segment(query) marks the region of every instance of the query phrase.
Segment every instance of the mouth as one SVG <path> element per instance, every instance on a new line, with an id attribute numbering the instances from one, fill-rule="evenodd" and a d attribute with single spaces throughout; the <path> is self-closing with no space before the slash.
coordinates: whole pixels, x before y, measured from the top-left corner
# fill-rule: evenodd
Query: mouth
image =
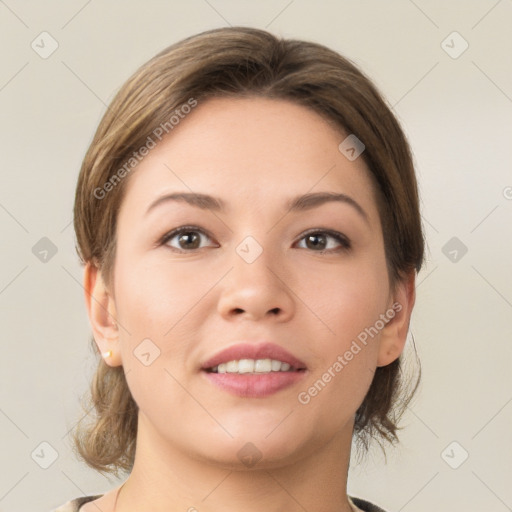
<path id="1" fill-rule="evenodd" d="M 226 373 L 235 374 L 247 374 L 258 375 L 279 372 L 294 372 L 305 371 L 305 367 L 301 368 L 297 368 L 284 361 L 266 358 L 267 359 L 247 359 L 233 360 L 216 365 L 205 369 L 206 372 L 222 374 Z"/>
<path id="2" fill-rule="evenodd" d="M 238 344 L 225 349 L 206 361 L 201 367 L 201 371 L 208 381 L 222 390 L 234 395 L 241 397 L 263 398 L 294 385 L 305 376 L 308 370 L 305 364 L 281 346 L 267 342 L 259 344 Z"/>
<path id="3" fill-rule="evenodd" d="M 213 373 L 253 373 L 257 374 L 275 372 L 284 372 L 304 370 L 307 369 L 305 363 L 296 357 L 283 347 L 277 344 L 269 342 L 256 343 L 239 343 L 228 347 L 220 351 L 208 359 L 201 365 L 201 369 Z"/>

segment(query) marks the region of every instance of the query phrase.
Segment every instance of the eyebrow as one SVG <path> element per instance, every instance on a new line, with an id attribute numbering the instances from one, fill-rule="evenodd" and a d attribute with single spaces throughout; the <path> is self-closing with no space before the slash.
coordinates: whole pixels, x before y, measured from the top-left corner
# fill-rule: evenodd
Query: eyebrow
<path id="1" fill-rule="evenodd" d="M 298 212 L 307 211 L 329 202 L 338 202 L 350 205 L 369 223 L 369 217 L 363 208 L 352 198 L 343 193 L 323 192 L 317 192 L 315 193 L 310 193 L 292 198 L 287 202 L 285 208 L 292 212 Z M 146 215 L 155 208 L 160 205 L 172 201 L 183 202 L 195 207 L 205 210 L 210 210 L 220 212 L 226 212 L 226 203 L 221 199 L 205 194 L 199 193 L 179 192 L 164 195 L 156 199 L 147 209 Z"/>

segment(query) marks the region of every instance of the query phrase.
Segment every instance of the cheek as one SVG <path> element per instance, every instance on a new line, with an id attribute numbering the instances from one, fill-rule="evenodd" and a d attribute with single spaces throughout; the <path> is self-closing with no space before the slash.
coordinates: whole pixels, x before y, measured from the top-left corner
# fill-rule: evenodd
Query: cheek
<path id="1" fill-rule="evenodd" d="M 202 274 L 192 270 L 192 265 L 187 268 L 177 263 L 160 258 L 156 260 L 130 264 L 120 261 L 116 278 L 116 288 L 119 292 L 119 304 L 118 313 L 135 332 L 145 328 L 150 332 L 156 332 L 160 338 L 166 333 L 198 303 L 202 297 L 215 282 L 213 277 L 208 278 L 208 273 Z"/>
<path id="2" fill-rule="evenodd" d="M 349 420 L 362 403 L 374 377 L 378 353 L 380 332 L 374 328 L 385 309 L 385 298 L 387 290 L 382 284 L 377 273 L 368 272 L 364 275 L 347 275 L 345 279 L 329 285 L 328 294 L 331 300 L 324 303 L 324 310 L 320 316 L 329 329 L 323 329 L 324 334 L 315 339 L 310 346 L 311 359 L 313 363 L 310 367 L 311 373 L 310 378 L 304 383 L 297 398 L 301 408 L 305 407 L 305 414 L 326 431 L 334 432 Z"/>
<path id="3" fill-rule="evenodd" d="M 121 329 L 121 347 L 123 363 L 128 379 L 133 386 L 132 392 L 135 396 L 150 383 L 162 390 L 172 386 L 172 378 L 162 371 L 166 368 L 174 375 L 179 377 L 186 365 L 190 363 L 190 352 L 197 340 L 197 327 L 200 323 L 197 317 L 198 303 L 213 284 L 213 276 L 205 276 L 190 272 L 184 273 L 181 265 L 164 262 L 139 263 L 120 260 L 116 275 L 116 302 L 118 319 L 125 330 Z M 150 366 L 143 365 L 149 360 Z"/>
<path id="4" fill-rule="evenodd" d="M 340 268 L 334 273 L 323 276 L 309 293 L 307 303 L 315 306 L 322 332 L 310 346 L 314 363 L 311 367 L 311 377 L 302 389 L 303 394 L 299 398 L 299 403 L 312 405 L 316 412 L 325 421 L 335 424 L 350 411 L 354 412 L 362 402 L 374 376 L 378 353 L 381 323 L 380 315 L 385 313 L 389 291 L 385 263 L 376 259 L 369 258 L 349 268 Z"/>
<path id="5" fill-rule="evenodd" d="M 121 331 L 121 346 L 123 365 L 129 389 L 136 402 L 144 413 L 152 417 L 164 429 L 175 416 L 172 412 L 178 409 L 185 410 L 191 399 L 181 388 L 173 376 L 180 382 L 184 382 L 183 373 L 184 365 L 188 362 L 190 350 L 197 341 L 194 326 L 198 321 L 194 307 L 213 284 L 205 281 L 205 276 L 183 272 L 183 266 L 166 261 L 137 261 L 133 259 L 118 260 L 116 271 L 116 303 L 119 322 L 127 329 Z"/>
<path id="6" fill-rule="evenodd" d="M 356 337 L 361 332 L 373 325 L 386 308 L 389 291 L 385 263 L 381 263 L 378 259 L 367 258 L 355 264 L 342 267 L 315 279 L 315 286 L 309 286 L 310 304 L 314 304 L 335 345 L 334 340 L 339 340 L 339 348 L 343 348 L 344 344 Z"/>

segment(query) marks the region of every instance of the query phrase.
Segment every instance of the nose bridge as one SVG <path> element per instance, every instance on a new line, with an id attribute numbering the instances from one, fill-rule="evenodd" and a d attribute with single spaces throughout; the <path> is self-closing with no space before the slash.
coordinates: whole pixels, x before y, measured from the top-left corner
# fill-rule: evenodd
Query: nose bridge
<path id="1" fill-rule="evenodd" d="M 231 258 L 230 265 L 232 269 L 226 277 L 219 304 L 221 314 L 226 315 L 239 314 L 243 313 L 254 318 L 260 318 L 272 314 L 286 317 L 292 314 L 293 302 L 292 294 L 284 281 L 280 276 L 280 260 L 275 248 L 264 247 L 254 236 L 248 235 L 236 246 Z"/>

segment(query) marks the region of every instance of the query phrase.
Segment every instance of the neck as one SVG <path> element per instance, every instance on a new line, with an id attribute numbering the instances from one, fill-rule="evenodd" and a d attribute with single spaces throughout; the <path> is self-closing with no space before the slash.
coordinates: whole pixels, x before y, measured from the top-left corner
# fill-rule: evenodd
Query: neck
<path id="1" fill-rule="evenodd" d="M 292 512 L 351 512 L 346 492 L 346 486 L 353 425 L 348 425 L 316 451 L 287 465 L 268 464 L 260 469 L 235 466 L 223 468 L 215 465 L 213 461 L 197 460 L 175 447 L 166 446 L 162 449 L 161 439 L 148 426 L 139 416 L 136 455 L 132 472 L 117 497 L 115 512 L 128 512 L 138 510 L 151 510 L 155 512 L 185 511 L 190 512 L 232 512 L 242 510 L 246 512 L 276 512 L 284 510 Z"/>

